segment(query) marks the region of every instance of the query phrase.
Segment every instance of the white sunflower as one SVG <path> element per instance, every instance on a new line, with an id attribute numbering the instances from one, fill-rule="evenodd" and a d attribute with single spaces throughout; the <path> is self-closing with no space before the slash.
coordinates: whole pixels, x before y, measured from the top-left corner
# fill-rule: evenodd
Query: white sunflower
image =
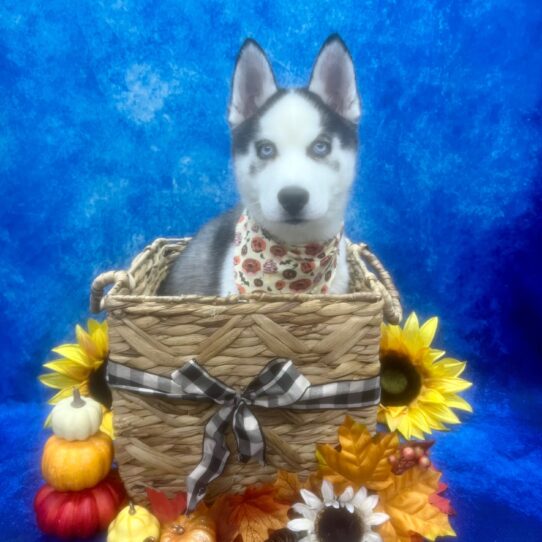
<path id="1" fill-rule="evenodd" d="M 287 525 L 288 529 L 295 532 L 303 532 L 307 534 L 298 542 L 382 542 L 380 535 L 372 530 L 373 527 L 380 525 L 390 518 L 387 514 L 373 511 L 378 502 L 378 495 L 368 495 L 367 490 L 363 487 L 355 493 L 352 487 L 348 487 L 337 499 L 335 496 L 333 486 L 329 481 L 324 480 L 321 489 L 322 499 L 318 498 L 315 494 L 302 488 L 301 493 L 304 503 L 295 503 L 292 508 L 303 517 L 291 520 Z"/>

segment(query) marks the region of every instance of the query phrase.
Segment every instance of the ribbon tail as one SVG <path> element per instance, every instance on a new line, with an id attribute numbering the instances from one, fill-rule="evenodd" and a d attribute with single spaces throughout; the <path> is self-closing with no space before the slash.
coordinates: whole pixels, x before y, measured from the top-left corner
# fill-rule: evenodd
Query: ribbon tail
<path id="1" fill-rule="evenodd" d="M 260 424 L 252 412 L 245 403 L 241 403 L 235 410 L 233 414 L 233 429 L 237 444 L 239 455 L 239 461 L 245 463 L 251 458 L 256 459 L 261 465 L 265 464 L 265 441 Z"/>
<path id="2" fill-rule="evenodd" d="M 186 483 L 187 491 L 187 514 L 193 511 L 199 502 L 204 498 L 207 486 L 211 482 L 221 475 L 224 469 L 230 454 L 225 442 L 225 435 L 228 425 L 233 413 L 233 408 L 230 406 L 224 406 L 217 412 L 213 416 L 206 424 L 203 445 L 203 453 L 200 462 L 192 472 L 188 475 Z"/>

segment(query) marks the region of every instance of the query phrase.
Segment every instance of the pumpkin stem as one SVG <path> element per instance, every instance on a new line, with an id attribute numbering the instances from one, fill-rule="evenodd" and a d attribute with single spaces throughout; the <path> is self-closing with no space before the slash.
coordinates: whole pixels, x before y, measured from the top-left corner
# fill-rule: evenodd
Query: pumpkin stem
<path id="1" fill-rule="evenodd" d="M 73 400 L 71 404 L 72 408 L 79 408 L 84 407 L 86 403 L 85 402 L 81 397 L 80 392 L 78 388 L 74 388 L 73 391 Z"/>
<path id="2" fill-rule="evenodd" d="M 136 510 L 133 502 L 131 501 L 129 501 L 129 513 L 130 515 L 134 515 L 136 514 Z"/>

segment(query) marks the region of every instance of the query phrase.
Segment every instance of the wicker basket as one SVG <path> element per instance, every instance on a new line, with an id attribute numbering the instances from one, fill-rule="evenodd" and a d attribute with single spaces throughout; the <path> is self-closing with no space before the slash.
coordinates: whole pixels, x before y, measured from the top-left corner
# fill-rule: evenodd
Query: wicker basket
<path id="1" fill-rule="evenodd" d="M 167 297 L 154 295 L 172 263 L 191 239 L 158 239 L 136 257 L 128 271 L 108 272 L 97 277 L 92 286 L 91 309 L 95 312 L 106 309 L 109 328 L 110 360 L 159 375 L 169 375 L 193 357 L 210 373 L 232 387 L 244 388 L 269 360 L 278 356 L 291 359 L 312 384 L 369 378 L 379 374 L 380 327 L 383 317 L 395 324 L 402 318 L 399 297 L 388 274 L 366 245 L 347 244 L 351 280 L 350 293 L 344 295 L 264 294 L 224 297 L 181 296 Z M 131 497 L 137 502 L 146 502 L 145 487 L 154 487 L 170 495 L 184 489 L 185 477 L 201 459 L 203 426 L 216 410 L 215 404 L 151 398 L 120 390 L 113 390 L 113 400 L 116 458 L 122 478 Z M 238 490 L 250 484 L 270 480 L 278 469 L 304 473 L 315 469 L 315 442 L 336 442 L 337 429 L 346 414 L 345 410 L 301 411 L 255 408 L 254 412 L 262 426 L 267 448 L 265 468 L 252 461 L 247 464 L 236 463 L 233 453 L 222 476 L 209 485 L 207 496 L 211 497 L 226 490 Z M 374 431 L 376 422 L 376 406 L 347 412 Z M 227 445 L 235 451 L 235 444 L 230 433 Z M 112 284 L 113 288 L 104 296 L 105 287 Z"/>

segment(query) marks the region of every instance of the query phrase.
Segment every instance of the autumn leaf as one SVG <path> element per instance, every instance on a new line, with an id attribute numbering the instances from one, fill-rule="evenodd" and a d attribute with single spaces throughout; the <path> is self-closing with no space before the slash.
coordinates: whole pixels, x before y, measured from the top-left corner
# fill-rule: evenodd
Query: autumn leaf
<path id="1" fill-rule="evenodd" d="M 339 429 L 340 452 L 328 444 L 318 446 L 316 454 L 319 465 L 320 473 L 334 484 L 338 491 L 342 491 L 348 486 L 353 486 L 354 490 L 358 490 L 362 485 L 368 489 L 378 491 L 391 484 L 391 466 L 388 460 L 389 456 L 397 452 L 399 441 L 397 433 L 379 433 L 376 437 L 371 436 L 365 426 L 355 422 L 351 417 L 347 416 Z"/>
<path id="2" fill-rule="evenodd" d="M 147 487 L 146 490 L 147 496 L 150 502 L 151 511 L 162 524 L 176 520 L 185 510 L 187 501 L 185 492 L 181 492 L 171 499 L 168 498 L 163 492 Z"/>
<path id="3" fill-rule="evenodd" d="M 418 539 L 413 535 L 418 535 L 433 542 L 438 536 L 456 536 L 450 524 L 447 515 L 430 503 L 430 499 L 438 490 L 441 473 L 432 469 L 423 469 L 415 467 L 402 474 L 391 478 L 391 485 L 379 492 L 379 502 L 377 510 L 389 515 L 390 519 L 379 528 L 379 532 L 384 542 L 410 542 Z"/>
<path id="4" fill-rule="evenodd" d="M 287 513 L 290 505 L 278 501 L 275 497 L 275 487 L 271 485 L 249 486 L 243 494 L 231 495 L 233 494 L 221 495 L 213 505 L 211 511 L 217 522 L 218 538 L 222 542 L 232 542 L 239 536 L 243 542 L 264 542 L 270 536 L 268 532 L 284 528 L 289 519 Z"/>
<path id="5" fill-rule="evenodd" d="M 448 487 L 445 483 L 439 481 L 438 486 L 437 492 L 429 496 L 429 503 L 438 508 L 440 511 L 449 516 L 451 515 L 455 515 L 456 513 L 451 504 L 450 500 L 442 496 L 442 493 L 446 491 Z M 424 538 L 418 534 L 415 534 L 411 536 L 410 542 L 424 542 Z"/>
<path id="6" fill-rule="evenodd" d="M 319 492 L 322 484 L 322 477 L 317 473 L 311 473 L 304 481 L 300 480 L 298 474 L 280 470 L 277 473 L 277 477 L 273 485 L 275 500 L 292 504 L 301 500 L 300 491 L 302 489 L 306 489 L 315 492 Z"/>
<path id="7" fill-rule="evenodd" d="M 217 536 L 217 540 L 224 542 L 238 542 L 239 534 L 239 527 L 233 524 L 229 519 L 233 511 L 233 507 L 229 500 L 230 494 L 223 494 L 215 500 L 210 509 L 210 515 L 215 521 Z"/>
<path id="8" fill-rule="evenodd" d="M 448 489 L 448 485 L 442 482 L 439 482 L 437 491 L 429 497 L 429 502 L 433 505 L 437 507 L 440 511 L 448 515 L 455 515 L 456 513 L 454 509 L 451 504 L 450 500 L 441 495 Z"/>
<path id="9" fill-rule="evenodd" d="M 276 500 L 289 503 L 296 503 L 300 498 L 300 490 L 306 486 L 299 480 L 298 474 L 280 470 L 277 472 L 277 477 L 273 485 L 274 487 L 274 493 Z"/>

